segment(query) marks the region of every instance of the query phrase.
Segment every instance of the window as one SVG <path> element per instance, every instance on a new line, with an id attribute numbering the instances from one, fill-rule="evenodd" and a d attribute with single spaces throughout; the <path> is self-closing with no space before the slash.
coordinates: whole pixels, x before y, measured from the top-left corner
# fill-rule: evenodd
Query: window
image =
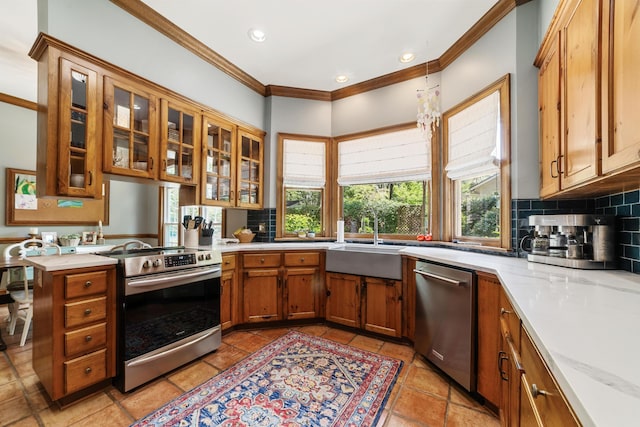
<path id="1" fill-rule="evenodd" d="M 279 134 L 279 159 L 278 202 L 279 209 L 277 211 L 278 218 L 277 237 L 295 236 L 300 231 L 314 231 L 318 237 L 326 235 L 326 228 L 328 212 L 326 208 L 328 194 L 326 190 L 327 182 L 327 154 L 329 146 L 327 138 L 311 137 L 297 135 Z"/>
<path id="2" fill-rule="evenodd" d="M 159 241 L 159 245 L 164 246 L 179 246 L 181 242 L 181 235 L 183 231 L 182 219 L 185 215 L 198 216 L 202 216 L 207 224 L 212 221 L 212 227 L 214 231 L 213 236 L 213 240 L 222 238 L 223 218 L 223 209 L 220 207 L 198 206 L 186 206 L 180 207 L 179 202 L 179 196 L 180 190 L 178 186 L 166 186 L 160 188 L 160 192 L 162 211 L 161 216 L 162 220 L 161 227 L 162 232 Z"/>
<path id="3" fill-rule="evenodd" d="M 416 234 L 428 232 L 431 168 L 431 141 L 426 142 L 414 123 L 411 127 L 385 131 L 338 141 L 338 174 L 337 181 L 340 188 L 341 212 L 345 225 L 345 237 L 371 237 L 377 218 L 379 235 L 386 238 L 415 238 Z"/>
<path id="4" fill-rule="evenodd" d="M 445 239 L 475 242 L 487 245 L 510 248 L 510 213 L 509 148 L 510 144 L 509 131 L 510 116 L 509 93 L 509 76 L 507 75 L 481 92 L 443 114 L 444 161 L 446 177 L 445 200 L 445 218 L 451 218 L 445 233 Z"/>

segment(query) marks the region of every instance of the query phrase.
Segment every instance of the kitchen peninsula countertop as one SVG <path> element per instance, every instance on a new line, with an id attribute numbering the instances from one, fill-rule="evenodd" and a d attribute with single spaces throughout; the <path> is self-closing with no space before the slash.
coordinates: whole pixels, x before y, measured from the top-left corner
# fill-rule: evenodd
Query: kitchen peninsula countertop
<path id="1" fill-rule="evenodd" d="M 522 258 L 500 256 L 436 247 L 407 246 L 400 250 L 400 254 L 493 274 L 499 278 L 516 311 L 582 424 L 586 426 L 637 426 L 640 419 L 640 342 L 636 337 L 640 319 L 640 275 L 620 270 L 580 270 L 528 262 Z M 223 253 L 263 250 L 310 250 L 327 249 L 338 244 L 332 242 L 302 243 L 265 243 L 233 244 L 219 247 Z"/>
<path id="2" fill-rule="evenodd" d="M 68 254 L 64 255 L 37 256 L 25 258 L 26 263 L 45 271 L 53 271 L 100 266 L 114 265 L 117 263 L 117 259 L 108 257 L 90 254 Z"/>

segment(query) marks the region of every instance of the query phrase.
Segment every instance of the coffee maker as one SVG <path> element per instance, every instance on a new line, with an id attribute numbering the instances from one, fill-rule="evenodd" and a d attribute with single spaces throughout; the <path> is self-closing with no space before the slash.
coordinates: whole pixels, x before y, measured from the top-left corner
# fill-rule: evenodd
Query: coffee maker
<path id="1" fill-rule="evenodd" d="M 616 269 L 615 252 L 615 216 L 583 214 L 566 214 L 564 215 L 533 215 L 529 217 L 529 225 L 534 227 L 534 235 L 531 239 L 531 247 L 527 256 L 528 261 L 581 269 Z"/>

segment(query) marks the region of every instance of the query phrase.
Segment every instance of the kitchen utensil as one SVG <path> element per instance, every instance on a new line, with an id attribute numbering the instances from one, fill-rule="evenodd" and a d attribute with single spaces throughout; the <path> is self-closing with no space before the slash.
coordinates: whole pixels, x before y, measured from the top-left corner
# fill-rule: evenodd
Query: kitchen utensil
<path id="1" fill-rule="evenodd" d="M 192 216 L 190 215 L 184 215 L 183 220 L 183 226 L 186 228 L 188 228 L 189 222 L 192 218 Z"/>
<path id="2" fill-rule="evenodd" d="M 204 218 L 200 216 L 196 216 L 194 219 L 194 227 L 192 228 L 198 229 L 202 223 L 204 219 Z"/>

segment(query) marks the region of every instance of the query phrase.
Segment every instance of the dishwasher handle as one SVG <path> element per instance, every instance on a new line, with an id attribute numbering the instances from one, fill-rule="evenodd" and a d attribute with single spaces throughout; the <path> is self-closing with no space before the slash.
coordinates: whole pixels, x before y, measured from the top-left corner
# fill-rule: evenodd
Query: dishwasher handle
<path id="1" fill-rule="evenodd" d="M 460 281 L 436 274 L 416 269 L 413 269 L 414 272 L 423 276 L 437 280 L 445 283 L 452 286 L 462 286 L 466 284 L 466 281 Z"/>

